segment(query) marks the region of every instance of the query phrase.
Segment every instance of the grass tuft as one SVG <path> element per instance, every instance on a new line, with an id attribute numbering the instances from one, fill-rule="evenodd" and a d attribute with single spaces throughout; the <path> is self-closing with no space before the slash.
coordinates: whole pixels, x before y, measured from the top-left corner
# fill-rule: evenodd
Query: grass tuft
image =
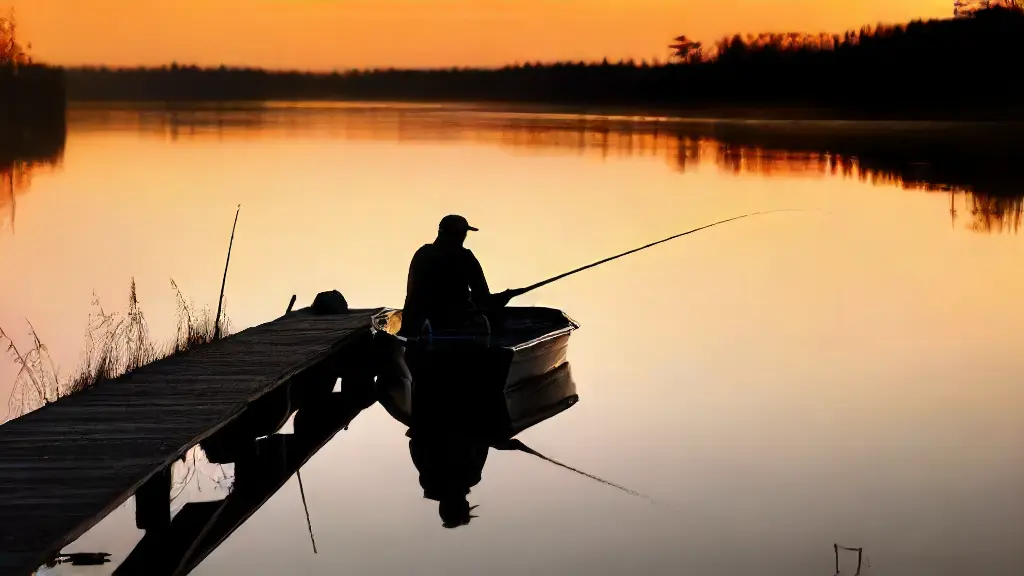
<path id="1" fill-rule="evenodd" d="M 122 376 L 154 362 L 196 349 L 214 341 L 217 327 L 209 308 L 197 309 L 193 303 L 184 297 L 175 281 L 171 280 L 177 303 L 177 329 L 173 341 L 158 346 L 152 339 L 145 316 L 140 307 L 134 278 L 131 279 L 127 309 L 123 312 L 106 313 L 95 294 L 92 303 L 95 311 L 89 315 L 84 356 L 77 371 L 67 378 L 62 378 L 45 345 L 32 324 L 28 320 L 30 343 L 26 348 L 19 348 L 13 339 L 0 326 L 0 344 L 6 343 L 7 351 L 19 368 L 8 404 L 8 419 L 16 418 L 60 399 L 91 388 Z M 222 315 L 219 330 L 222 338 L 230 334 L 230 324 L 226 311 Z"/>

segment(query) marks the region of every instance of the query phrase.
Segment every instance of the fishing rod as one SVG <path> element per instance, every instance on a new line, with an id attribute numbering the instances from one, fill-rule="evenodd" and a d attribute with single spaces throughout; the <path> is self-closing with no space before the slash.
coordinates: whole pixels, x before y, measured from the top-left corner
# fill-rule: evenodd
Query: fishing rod
<path id="1" fill-rule="evenodd" d="M 663 243 L 703 230 L 722 224 L 745 218 L 778 212 L 801 211 L 816 211 L 812 209 L 775 209 L 777 210 L 760 211 L 730 218 L 709 224 L 671 236 L 625 252 L 615 255 L 544 280 L 524 288 L 509 290 L 511 297 L 519 296 L 564 278 L 594 267 Z"/>

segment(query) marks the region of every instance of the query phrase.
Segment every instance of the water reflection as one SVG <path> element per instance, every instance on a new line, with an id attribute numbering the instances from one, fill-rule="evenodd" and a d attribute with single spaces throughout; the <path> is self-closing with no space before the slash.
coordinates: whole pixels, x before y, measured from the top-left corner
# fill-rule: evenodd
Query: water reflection
<path id="1" fill-rule="evenodd" d="M 14 230 L 17 208 L 17 196 L 26 192 L 31 188 L 33 177 L 36 173 L 59 166 L 63 159 L 67 133 L 66 127 L 62 124 L 55 128 L 40 130 L 27 130 L 23 133 L 0 134 L 0 233 Z"/>
<path id="2" fill-rule="evenodd" d="M 523 153 L 532 150 L 545 154 L 558 150 L 609 157 L 661 157 L 685 173 L 710 160 L 727 173 L 779 177 L 819 177 L 839 175 L 885 186 L 949 194 L 954 226 L 966 215 L 965 228 L 979 232 L 1019 232 L 1024 214 L 1024 178 L 1017 166 L 1024 157 L 1024 143 L 1014 137 L 1016 125 L 877 122 L 696 121 L 661 117 L 542 114 L 490 111 L 479 107 L 455 106 L 337 104 L 279 105 L 213 104 L 203 107 L 152 107 L 129 110 L 77 109 L 72 116 L 76 129 L 129 129 L 174 140 L 182 137 L 227 139 L 292 136 L 307 136 L 395 142 L 424 142 L 467 141 L 499 144 Z"/>
<path id="3" fill-rule="evenodd" d="M 418 474 L 424 498 L 438 502 L 438 513 L 445 528 L 464 526 L 474 517 L 468 499 L 471 489 L 481 482 L 490 447 L 506 447 L 515 435 L 572 407 L 579 399 L 567 357 L 568 337 L 579 326 L 557 309 L 511 307 L 487 312 L 479 318 L 484 328 L 468 335 L 464 329 L 455 334 L 433 333 L 425 321 L 422 336 L 403 336 L 401 311 L 385 311 L 374 318 L 375 340 L 381 365 L 377 383 L 381 403 L 394 418 L 408 427 L 409 452 Z M 482 325 L 473 322 L 473 330 Z"/>
<path id="4" fill-rule="evenodd" d="M 376 402 L 372 384 L 355 382 L 335 392 L 311 381 L 279 387 L 247 417 L 230 424 L 192 449 L 170 468 L 158 474 L 134 494 L 134 525 L 145 533 L 126 554 L 73 552 L 62 554 L 47 566 L 91 566 L 112 562 L 113 574 L 126 576 L 134 574 L 157 575 L 188 574 L 222 544 L 294 476 L 306 462 L 365 409 Z M 125 529 L 106 520 L 69 547 L 74 548 L 97 532 L 116 533 Z M 214 485 L 214 490 L 203 492 L 202 477 Z M 291 422 L 291 433 L 281 424 Z"/>
<path id="5" fill-rule="evenodd" d="M 134 527 L 144 533 L 125 554 L 75 551 L 63 553 L 43 567 L 43 573 L 57 567 L 90 567 L 109 565 L 105 572 L 120 576 L 188 574 L 200 564 L 274 496 L 326 444 L 364 410 L 380 400 L 391 415 L 413 425 L 408 432 L 410 452 L 425 498 L 439 502 L 439 512 L 444 528 L 464 527 L 474 516 L 467 499 L 470 489 L 481 481 L 489 449 L 519 450 L 562 466 L 510 437 L 573 406 L 578 398 L 569 362 L 561 362 L 556 368 L 518 382 L 499 398 L 508 398 L 508 406 L 499 413 L 464 396 L 465 388 L 448 386 L 447 406 L 419 401 L 420 410 L 416 417 L 403 411 L 386 391 L 366 382 L 356 382 L 333 392 L 313 382 L 283 386 L 266 397 L 251 416 L 228 426 L 196 446 L 171 467 L 156 476 L 134 494 Z M 106 520 L 69 548 L 73 549 L 97 531 L 118 532 Z M 312 521 L 307 507 L 306 511 L 312 549 L 317 552 Z M 203 492 L 201 479 L 205 477 L 215 490 Z"/>
<path id="6" fill-rule="evenodd" d="M 591 145 L 580 159 L 576 147 L 497 146 L 494 139 L 452 146 L 339 143 L 327 121 L 311 116 L 291 134 L 254 143 L 230 141 L 262 134 L 225 128 L 226 147 L 205 136 L 175 144 L 114 130 L 90 135 L 72 131 L 75 160 L 48 191 L 39 186 L 25 204 L 15 250 L 1 250 L 9 269 L 28 269 L 34 261 L 52 264 L 6 282 L 12 322 L 30 316 L 68 367 L 77 359 L 91 290 L 116 295 L 131 275 L 139 276 L 154 334 L 174 335 L 174 301 L 162 287 L 172 275 L 200 302 L 215 302 L 231 218 L 239 201 L 245 206 L 227 291 L 240 327 L 277 317 L 288 296 L 332 284 L 366 307 L 401 304 L 411 250 L 435 220 L 422 215 L 452 208 L 489 224 L 473 246 L 494 263 L 495 284 L 520 285 L 723 216 L 786 205 L 827 207 L 836 218 L 758 222 L 707 235 L 554 285 L 523 304 L 558 306 L 585 322 L 572 351 L 574 377 L 587 384 L 585 402 L 522 436 L 532 448 L 685 509 L 678 516 L 524 454 L 490 449 L 482 479 L 468 498 L 480 518 L 454 532 L 439 527 L 436 503 L 424 499 L 401 426 L 376 406 L 302 469 L 319 554 L 313 556 L 298 485 L 286 486 L 196 570 L 213 574 L 349 573 L 404 574 L 430 569 L 451 574 L 624 574 L 833 573 L 833 542 L 867 548 L 872 563 L 893 574 L 1002 574 L 1021 563 L 1023 462 L 1013 443 L 1022 436 L 1020 382 L 1024 318 L 1017 311 L 1024 278 L 1007 264 L 1023 257 L 1021 237 L 956 233 L 949 227 L 949 197 L 881 189 L 829 177 L 732 177 L 710 162 L 682 177 L 671 154 L 602 162 Z M 129 506 L 119 511 L 126 530 L 80 543 L 75 552 L 112 552 L 116 567 L 141 537 Z M 957 194 L 958 228 L 971 216 Z M 197 474 L 204 496 L 212 497 L 206 475 Z M 106 254 L 102 268 L 89 258 Z M 843 555 L 844 571 L 857 561 Z M 353 553 L 395 549 L 395 554 Z"/>

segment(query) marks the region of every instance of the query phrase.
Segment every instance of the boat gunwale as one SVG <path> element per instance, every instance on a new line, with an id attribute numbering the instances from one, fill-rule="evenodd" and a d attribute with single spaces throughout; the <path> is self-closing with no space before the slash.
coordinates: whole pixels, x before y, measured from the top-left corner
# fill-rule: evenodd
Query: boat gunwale
<path id="1" fill-rule="evenodd" d="M 524 308 L 543 308 L 548 310 L 557 311 L 567 321 L 569 325 L 558 329 L 522 343 L 509 346 L 497 346 L 494 348 L 501 348 L 510 350 L 514 352 L 519 351 L 556 338 L 567 335 L 580 328 L 580 325 L 563 311 L 554 308 L 544 307 L 521 307 Z M 377 320 L 395 312 L 401 312 L 401 309 L 393 308 L 383 308 L 371 317 L 370 327 L 371 335 L 375 337 L 379 332 L 396 339 L 404 345 L 409 344 L 409 338 L 388 332 L 378 326 Z M 489 344 L 487 348 L 492 348 Z"/>

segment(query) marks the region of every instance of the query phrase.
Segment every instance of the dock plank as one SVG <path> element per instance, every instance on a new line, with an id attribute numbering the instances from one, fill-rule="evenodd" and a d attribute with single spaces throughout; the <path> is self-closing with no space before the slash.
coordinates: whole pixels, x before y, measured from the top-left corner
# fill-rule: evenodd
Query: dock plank
<path id="1" fill-rule="evenodd" d="M 0 574 L 30 574 L 130 497 L 145 481 L 244 411 L 246 406 L 302 371 L 341 353 L 346 345 L 367 334 L 373 310 L 354 310 L 340 315 L 311 315 L 307 308 L 182 355 L 155 362 L 121 378 L 51 404 L 0 426 Z"/>

